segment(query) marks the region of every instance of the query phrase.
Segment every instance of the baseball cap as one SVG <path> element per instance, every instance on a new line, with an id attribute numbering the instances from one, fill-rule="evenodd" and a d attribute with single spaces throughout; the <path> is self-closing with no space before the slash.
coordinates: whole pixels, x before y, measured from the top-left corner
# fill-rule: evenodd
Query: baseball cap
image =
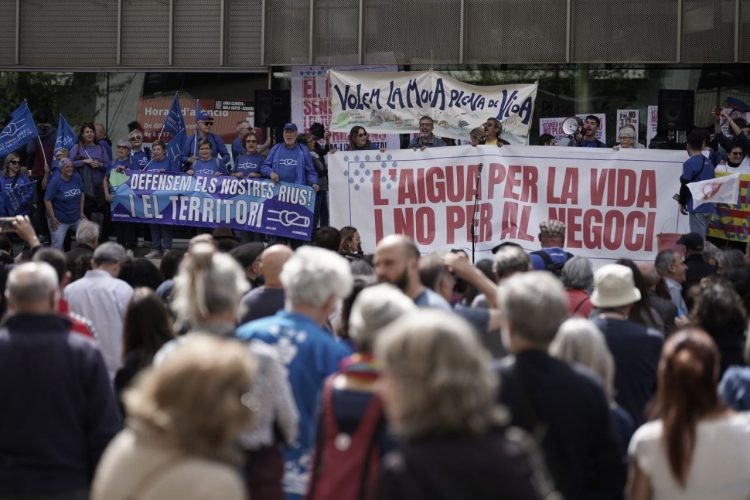
<path id="1" fill-rule="evenodd" d="M 212 122 L 214 121 L 213 117 L 203 110 L 201 110 L 196 116 L 196 120 L 199 121 L 208 122 Z"/>
<path id="2" fill-rule="evenodd" d="M 678 239 L 677 243 L 685 246 L 687 249 L 695 251 L 703 251 L 704 242 L 703 238 L 699 233 L 691 232 L 690 233 L 684 234 Z"/>
<path id="3" fill-rule="evenodd" d="M 289 122 L 290 123 L 286 123 L 283 128 L 285 130 L 292 130 L 296 131 L 298 130 L 297 126 L 293 123 Z"/>

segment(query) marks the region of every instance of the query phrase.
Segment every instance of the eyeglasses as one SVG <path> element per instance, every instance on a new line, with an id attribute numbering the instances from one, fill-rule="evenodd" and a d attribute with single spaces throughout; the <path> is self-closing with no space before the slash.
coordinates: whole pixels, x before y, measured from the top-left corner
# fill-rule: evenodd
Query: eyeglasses
<path id="1" fill-rule="evenodd" d="M 360 133 L 356 136 L 359 137 L 367 137 L 368 135 L 368 133 L 364 132 L 362 133 Z"/>
<path id="2" fill-rule="evenodd" d="M 207 126 L 212 126 L 215 124 L 212 122 L 202 122 Z"/>
<path id="3" fill-rule="evenodd" d="M 18 160 L 12 160 L 7 163 L 11 164 L 16 165 L 20 164 L 20 161 Z"/>
<path id="4" fill-rule="evenodd" d="M 256 140 L 248 140 L 247 139 L 246 144 L 257 144 L 258 141 Z"/>
<path id="5" fill-rule="evenodd" d="M 130 140 L 130 142 L 135 142 L 140 141 L 143 139 L 140 137 L 132 137 L 128 140 Z"/>

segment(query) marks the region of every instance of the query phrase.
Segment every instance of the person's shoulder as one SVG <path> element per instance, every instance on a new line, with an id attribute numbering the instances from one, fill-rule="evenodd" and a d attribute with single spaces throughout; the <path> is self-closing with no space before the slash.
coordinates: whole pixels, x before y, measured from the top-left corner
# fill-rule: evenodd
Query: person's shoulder
<path id="1" fill-rule="evenodd" d="M 236 333 L 237 337 L 244 340 L 249 340 L 255 338 L 260 338 L 266 336 L 271 328 L 278 328 L 278 319 L 275 315 L 268 317 L 260 318 L 246 323 L 237 328 Z"/>
<path id="2" fill-rule="evenodd" d="M 634 446 L 639 443 L 656 442 L 661 439 L 663 426 L 661 420 L 653 420 L 642 425 L 637 429 L 633 435 L 631 440 Z"/>

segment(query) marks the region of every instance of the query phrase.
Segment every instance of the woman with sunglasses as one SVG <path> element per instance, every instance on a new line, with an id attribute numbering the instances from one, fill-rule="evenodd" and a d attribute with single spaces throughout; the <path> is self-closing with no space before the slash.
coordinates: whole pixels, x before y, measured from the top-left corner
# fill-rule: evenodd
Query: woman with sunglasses
<path id="1" fill-rule="evenodd" d="M 6 156 L 3 167 L 3 173 L 0 179 L 0 188 L 4 191 L 8 191 L 26 185 L 30 185 L 32 182 L 29 176 L 27 168 L 21 168 L 20 157 L 17 153 L 11 153 Z M 30 214 L 32 210 L 32 199 L 33 191 L 29 191 L 29 197 L 20 196 L 17 198 L 23 201 L 18 207 L 11 207 L 7 206 L 1 207 L 4 214 L 9 216 Z M 24 203 L 23 198 L 27 198 Z"/>
<path id="2" fill-rule="evenodd" d="M 141 131 L 136 129 L 136 130 L 131 131 L 128 137 L 131 145 L 131 155 L 133 167 L 142 170 L 147 165 L 151 158 L 151 150 L 147 147 L 143 145 L 143 135 Z"/>
<path id="3" fill-rule="evenodd" d="M 349 137 L 349 150 L 375 150 L 379 148 L 372 143 L 366 130 L 361 126 L 355 126 L 350 130 Z"/>

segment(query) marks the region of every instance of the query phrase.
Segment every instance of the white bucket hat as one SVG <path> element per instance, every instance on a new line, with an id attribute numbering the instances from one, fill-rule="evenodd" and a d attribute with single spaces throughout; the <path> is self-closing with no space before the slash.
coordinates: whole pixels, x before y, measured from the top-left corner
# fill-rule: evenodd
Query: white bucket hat
<path id="1" fill-rule="evenodd" d="M 595 307 L 602 308 L 620 307 L 637 302 L 641 298 L 641 294 L 634 284 L 633 271 L 629 268 L 625 266 L 617 264 L 610 264 L 604 266 L 597 270 L 594 277 L 594 284 L 595 288 L 590 300 Z"/>

